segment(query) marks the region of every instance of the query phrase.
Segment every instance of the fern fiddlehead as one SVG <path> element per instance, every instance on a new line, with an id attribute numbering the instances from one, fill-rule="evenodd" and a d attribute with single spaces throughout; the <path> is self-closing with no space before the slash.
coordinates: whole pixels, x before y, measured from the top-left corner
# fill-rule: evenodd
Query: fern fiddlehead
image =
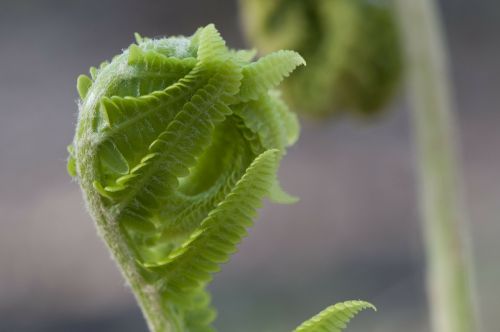
<path id="1" fill-rule="evenodd" d="M 283 48 L 295 49 L 303 55 L 308 64 L 307 70 L 301 69 L 283 84 L 284 95 L 294 108 L 306 115 L 321 116 L 347 111 L 363 115 L 377 114 L 393 94 L 398 83 L 401 69 L 401 55 L 395 18 L 388 0 L 280 0 L 276 1 L 258 0 L 240 0 L 241 14 L 249 40 L 261 50 L 268 52 Z"/>
<path id="2" fill-rule="evenodd" d="M 77 178 L 97 227 L 133 290 L 152 331 L 212 331 L 211 324 L 216 315 L 205 288 L 211 277 L 236 249 L 237 245 L 244 236 L 264 196 L 281 203 L 293 202 L 294 198 L 282 191 L 276 177 L 279 162 L 287 147 L 296 141 L 299 128 L 297 120 L 273 89 L 298 66 L 305 64 L 301 56 L 292 51 L 279 51 L 253 62 L 254 52 L 229 50 L 213 24 L 199 29 L 193 36 L 149 39 L 136 36 L 137 42 L 98 69 L 91 67 L 91 77 L 80 75 L 77 86 L 81 99 L 75 139 L 69 148 L 68 172 Z M 314 331 L 304 328 L 298 331 Z"/>

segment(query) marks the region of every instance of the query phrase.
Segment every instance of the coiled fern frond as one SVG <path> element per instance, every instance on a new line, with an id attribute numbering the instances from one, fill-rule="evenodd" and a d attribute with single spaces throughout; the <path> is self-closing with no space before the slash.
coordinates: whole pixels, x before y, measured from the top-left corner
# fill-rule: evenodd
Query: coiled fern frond
<path id="1" fill-rule="evenodd" d="M 254 52 L 229 50 L 213 24 L 199 29 L 193 36 L 150 39 L 135 36 L 138 42 L 98 68 L 91 68 L 91 77 L 82 75 L 78 78 L 77 87 L 81 98 L 76 135 L 70 147 L 69 173 L 77 178 L 99 231 L 113 254 L 134 292 L 152 331 L 211 331 L 215 313 L 205 288 L 222 263 L 226 262 L 246 233 L 264 196 L 278 202 L 293 202 L 294 198 L 288 195 L 280 188 L 276 176 L 278 165 L 288 146 L 297 141 L 299 128 L 297 120 L 273 89 L 298 66 L 305 64 L 301 56 L 293 51 L 279 51 L 252 62 Z"/>
<path id="2" fill-rule="evenodd" d="M 307 70 L 299 69 L 291 79 L 284 83 L 284 95 L 294 108 L 306 115 L 323 116 L 347 111 L 363 115 L 372 115 L 378 113 L 394 92 L 399 80 L 401 68 L 401 53 L 397 28 L 390 0 L 278 0 L 274 1 L 262 0 L 240 0 L 242 20 L 249 40 L 261 50 L 268 52 L 283 48 L 295 49 L 303 55 L 308 64 Z"/>

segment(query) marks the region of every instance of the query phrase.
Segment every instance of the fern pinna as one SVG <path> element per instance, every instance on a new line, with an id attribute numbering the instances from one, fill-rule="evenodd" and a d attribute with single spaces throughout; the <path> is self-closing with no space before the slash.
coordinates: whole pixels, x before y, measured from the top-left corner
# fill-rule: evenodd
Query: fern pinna
<path id="1" fill-rule="evenodd" d="M 81 98 L 76 135 L 70 148 L 68 172 L 79 180 L 89 209 L 101 234 L 134 292 L 152 331 L 211 331 L 215 313 L 205 288 L 211 277 L 230 256 L 246 233 L 264 196 L 276 202 L 293 202 L 293 198 L 280 189 L 276 176 L 278 166 L 286 148 L 298 138 L 299 127 L 296 117 L 288 111 L 274 87 L 298 66 L 305 64 L 300 55 L 292 51 L 279 51 L 253 62 L 254 52 L 229 50 L 212 24 L 198 30 L 193 36 L 149 39 L 136 36 L 137 42 L 110 61 L 90 70 L 91 78 L 81 74 L 76 85 Z M 354 312 L 366 304 L 346 305 L 347 312 Z M 319 331 L 306 325 L 296 331 Z M 330 314 L 320 320 L 328 321 Z"/>

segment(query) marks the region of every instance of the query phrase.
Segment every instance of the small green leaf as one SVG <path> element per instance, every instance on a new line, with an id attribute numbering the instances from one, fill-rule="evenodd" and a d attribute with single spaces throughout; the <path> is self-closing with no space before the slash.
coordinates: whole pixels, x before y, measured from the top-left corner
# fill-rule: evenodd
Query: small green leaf
<path id="1" fill-rule="evenodd" d="M 240 93 L 240 98 L 245 101 L 256 99 L 261 95 L 265 93 L 270 89 L 276 86 L 298 66 L 306 64 L 305 60 L 297 53 L 293 51 L 281 50 L 268 55 L 260 59 L 256 62 L 248 65 L 243 68 L 243 78 Z"/>
<path id="2" fill-rule="evenodd" d="M 347 302 L 338 303 L 327 308 L 318 314 L 302 324 L 293 331 L 296 332 L 341 332 L 346 328 L 347 324 L 356 314 L 365 309 L 372 309 L 376 311 L 376 308 L 370 303 L 363 301 L 345 301 Z"/>
<path id="3" fill-rule="evenodd" d="M 270 201 L 275 203 L 284 204 L 293 204 L 297 203 L 300 199 L 298 197 L 290 195 L 285 191 L 282 188 L 278 180 L 275 180 L 273 184 L 270 189 L 269 196 Z"/>
<path id="4" fill-rule="evenodd" d="M 80 98 L 83 100 L 86 96 L 92 84 L 92 80 L 87 76 L 82 74 L 82 75 L 79 76 L 77 80 L 77 88 Z"/>
<path id="5" fill-rule="evenodd" d="M 135 40 L 137 44 L 139 44 L 143 42 L 143 39 L 141 35 L 137 32 L 135 32 L 134 35 Z"/>

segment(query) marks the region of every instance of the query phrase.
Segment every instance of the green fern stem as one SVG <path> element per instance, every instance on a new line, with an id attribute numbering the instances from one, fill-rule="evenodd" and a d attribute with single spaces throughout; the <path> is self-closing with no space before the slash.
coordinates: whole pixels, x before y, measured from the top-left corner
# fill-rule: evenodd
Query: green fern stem
<path id="1" fill-rule="evenodd" d="M 437 332 L 477 332 L 475 315 L 476 311 L 473 298 L 466 226 L 466 215 L 462 200 L 462 189 L 459 183 L 457 150 L 456 121 L 452 111 L 451 92 L 445 46 L 436 6 L 433 0 L 397 0 L 398 8 L 402 30 L 402 40 L 406 47 L 408 79 L 411 96 L 414 131 L 417 144 L 417 153 L 422 215 L 427 250 L 429 298 L 433 329 Z"/>
<path id="2" fill-rule="evenodd" d="M 112 60 L 90 70 L 91 77 L 80 75 L 77 86 L 81 99 L 77 128 L 74 140 L 69 149 L 68 172 L 78 180 L 98 229 L 134 293 L 152 332 L 198 332 L 213 331 L 212 323 L 216 316 L 206 287 L 221 264 L 227 261 L 247 232 L 265 195 L 277 203 L 291 203 L 297 200 L 281 189 L 277 179 L 277 168 L 288 147 L 298 139 L 299 126 L 296 118 L 287 108 L 274 88 L 298 66 L 306 64 L 300 55 L 292 51 L 278 51 L 253 62 L 254 52 L 230 50 L 213 25 L 208 25 L 189 37 L 172 37 L 153 40 L 136 36 L 137 42 Z M 350 302 L 332 309 L 320 319 L 328 327 L 328 322 L 345 323 L 358 311 L 371 305 L 364 302 Z M 317 331 L 304 327 L 300 331 Z"/>
<path id="3" fill-rule="evenodd" d="M 173 314 L 166 311 L 163 307 L 163 302 L 159 295 L 149 283 L 143 278 L 135 260 L 132 251 L 128 245 L 128 241 L 124 238 L 118 227 L 120 221 L 109 217 L 105 217 L 105 210 L 103 206 L 99 204 L 95 205 L 91 203 L 92 198 L 87 197 L 88 207 L 92 214 L 97 226 L 100 235 L 107 245 L 118 265 L 125 279 L 128 283 L 144 315 L 150 331 L 177 331 L 173 328 L 175 319 Z"/>

